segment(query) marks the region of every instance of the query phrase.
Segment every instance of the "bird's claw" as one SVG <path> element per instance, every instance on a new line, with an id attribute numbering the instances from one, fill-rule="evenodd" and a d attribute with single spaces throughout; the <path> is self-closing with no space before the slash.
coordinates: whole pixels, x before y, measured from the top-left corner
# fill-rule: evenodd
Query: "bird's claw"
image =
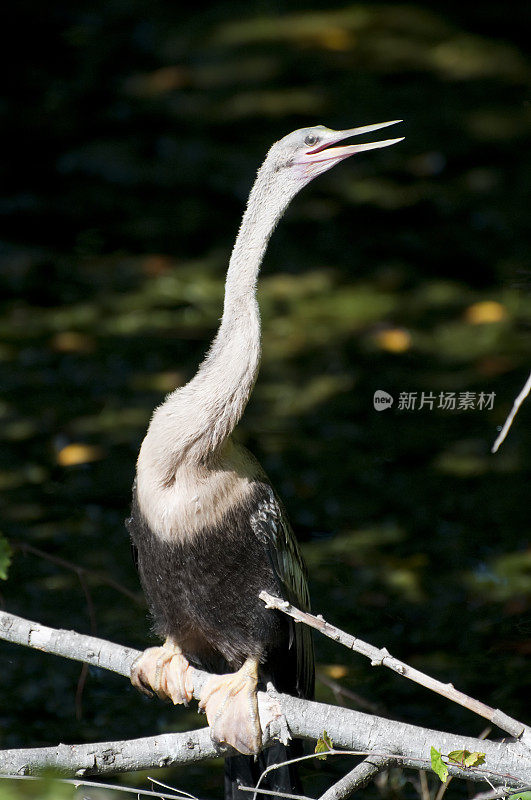
<path id="1" fill-rule="evenodd" d="M 131 667 L 131 682 L 139 691 L 151 697 L 154 692 L 161 700 L 170 700 L 175 704 L 182 704 L 187 705 L 193 696 L 193 687 L 190 676 L 190 665 L 178 647 L 174 645 L 165 644 L 161 647 L 154 647 L 146 649 Z"/>
<path id="2" fill-rule="evenodd" d="M 257 698 L 257 665 L 251 666 L 246 662 L 242 668 L 235 673 L 211 677 L 202 689 L 199 707 L 205 710 L 211 731 L 211 737 L 216 743 L 229 745 L 243 754 L 250 755 L 258 753 L 262 745 L 262 735 Z"/>

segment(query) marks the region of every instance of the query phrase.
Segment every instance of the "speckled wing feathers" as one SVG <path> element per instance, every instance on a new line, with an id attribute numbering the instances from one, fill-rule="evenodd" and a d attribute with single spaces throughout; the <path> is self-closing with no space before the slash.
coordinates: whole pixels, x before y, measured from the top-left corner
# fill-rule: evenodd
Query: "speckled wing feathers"
<path id="1" fill-rule="evenodd" d="M 250 520 L 252 530 L 264 545 L 279 587 L 279 592 L 284 599 L 304 610 L 310 610 L 310 602 L 307 579 L 307 571 L 296 539 L 282 504 L 276 496 L 271 486 L 266 486 L 265 492 Z M 297 687 L 301 696 L 308 697 L 313 696 L 314 678 L 314 658 L 311 631 L 305 625 L 292 623 L 292 635 L 296 649 L 297 675 Z"/>

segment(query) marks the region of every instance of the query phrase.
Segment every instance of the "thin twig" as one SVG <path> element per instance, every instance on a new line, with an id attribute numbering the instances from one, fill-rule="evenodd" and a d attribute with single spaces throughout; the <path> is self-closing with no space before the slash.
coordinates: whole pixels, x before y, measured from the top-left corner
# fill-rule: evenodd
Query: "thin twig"
<path id="1" fill-rule="evenodd" d="M 453 779 L 450 775 L 444 782 L 440 784 L 435 794 L 434 800 L 442 800 L 446 791 L 450 784 Z"/>
<path id="2" fill-rule="evenodd" d="M 530 374 L 523 388 L 514 401 L 512 409 L 507 418 L 502 428 L 491 449 L 492 454 L 496 453 L 506 437 L 509 430 L 518 411 L 524 400 L 529 394 L 531 390 L 531 374 Z"/>
<path id="3" fill-rule="evenodd" d="M 435 795 L 434 800 L 442 800 L 449 786 L 453 779 L 451 775 L 444 783 L 441 783 Z M 492 731 L 492 726 L 487 726 L 480 734 L 478 738 L 481 740 L 485 740 L 489 736 Z"/>
<path id="4" fill-rule="evenodd" d="M 72 778 L 53 778 L 54 782 L 72 785 L 76 788 L 85 787 L 108 789 L 132 794 L 143 795 L 152 797 L 163 798 L 163 800 L 179 800 L 182 795 L 173 794 L 171 795 L 144 789 L 119 785 L 104 783 L 93 781 L 85 781 Z M 0 774 L 1 779 L 36 781 L 50 781 L 50 777 L 43 776 L 17 775 L 6 775 Z"/>
<path id="5" fill-rule="evenodd" d="M 252 800 L 256 800 L 256 795 L 263 779 L 271 772 L 286 766 L 317 758 L 332 756 L 361 756 L 390 761 L 395 761 L 404 766 L 410 766 L 431 771 L 431 761 L 426 758 L 406 758 L 402 755 L 397 753 L 354 750 L 345 749 L 341 750 L 333 748 L 323 753 L 314 753 L 289 759 L 285 761 L 272 764 L 264 769 L 254 789 L 255 795 Z M 510 781 L 514 781 L 516 777 L 507 774 L 497 773 L 482 767 L 470 767 L 464 768 L 445 761 L 450 774 L 462 778 L 477 780 L 484 780 L 492 786 L 489 776 L 499 780 L 503 780 L 505 785 Z"/>
<path id="6" fill-rule="evenodd" d="M 78 572 L 78 578 L 85 596 L 92 635 L 96 637 L 97 631 L 96 613 L 89 588 L 85 579 L 85 575 L 82 572 Z M 83 663 L 78 680 L 75 697 L 75 714 L 78 721 L 82 719 L 82 701 L 83 693 L 89 671 L 88 665 Z"/>
<path id="7" fill-rule="evenodd" d="M 500 710 L 491 707 L 459 691 L 450 683 L 445 684 L 393 657 L 386 648 L 378 648 L 339 629 L 318 616 L 302 611 L 286 601 L 262 591 L 259 595 L 264 602 L 267 608 L 273 608 L 283 612 L 297 621 L 304 623 L 344 646 L 369 658 L 372 666 L 384 666 L 432 691 L 437 693 L 487 719 L 513 736 L 531 746 L 531 728 L 510 717 Z"/>
<path id="8" fill-rule="evenodd" d="M 431 797 L 429 788 L 428 779 L 426 772 L 420 769 L 419 774 L 420 786 L 420 790 L 421 800 L 430 800 L 430 796 Z"/>
<path id="9" fill-rule="evenodd" d="M 190 800 L 199 800 L 196 796 L 190 793 L 180 789 L 176 788 L 164 783 L 158 779 L 148 776 L 147 780 L 151 781 L 152 783 L 174 792 L 181 796 L 186 798 L 190 798 Z"/>
<path id="10" fill-rule="evenodd" d="M 264 794 L 276 796 L 284 798 L 290 798 L 293 800 L 312 800 L 312 798 L 304 795 L 300 795 L 294 794 L 268 789 L 259 789 L 238 784 L 238 788 L 242 791 L 253 792 L 256 794 Z"/>
<path id="11" fill-rule="evenodd" d="M 52 555 L 28 543 L 17 540 L 10 540 L 10 544 L 13 549 L 25 553 L 30 553 L 59 566 L 76 573 L 85 575 L 107 585 L 131 600 L 136 604 L 141 606 L 145 606 L 145 602 L 140 593 L 135 593 L 125 587 L 111 577 L 75 563 L 58 556 Z"/>
<path id="12" fill-rule="evenodd" d="M 348 773 L 339 780 L 320 796 L 320 800 L 344 800 L 357 790 L 362 788 L 368 784 L 375 776 L 392 764 L 396 763 L 395 759 L 382 757 L 368 756 Z"/>
<path id="13" fill-rule="evenodd" d="M 253 800 L 256 800 L 256 796 L 260 791 L 260 785 L 265 777 L 272 771 L 287 766 L 305 761 L 314 759 L 322 754 L 313 753 L 296 757 L 285 761 L 272 764 L 265 768 L 261 774 L 253 791 L 254 793 Z M 338 754 L 347 755 L 347 752 L 341 751 L 330 750 L 326 752 L 326 756 Z"/>
<path id="14" fill-rule="evenodd" d="M 323 758 L 323 755 L 330 756 L 362 756 L 389 761 L 395 761 L 403 766 L 410 766 L 431 771 L 431 761 L 426 758 L 406 758 L 398 753 L 382 753 L 365 750 L 340 750 L 333 748 L 325 753 L 311 753 L 307 755 L 289 759 L 267 766 L 260 776 L 254 789 L 255 795 L 253 800 L 255 800 L 262 780 L 271 772 L 294 764 L 298 764 L 302 761 L 308 761 L 314 758 Z M 503 780 L 505 784 L 515 780 L 515 776 L 497 772 L 481 767 L 460 767 L 449 762 L 445 762 L 450 774 L 460 778 L 465 778 L 473 780 L 484 780 L 492 787 L 489 777 L 493 777 L 497 780 Z"/>
<path id="15" fill-rule="evenodd" d="M 336 701 L 340 702 L 340 698 L 346 698 L 352 700 L 352 702 L 361 708 L 378 715 L 385 715 L 385 709 L 380 705 L 370 701 L 358 694 L 343 686 L 338 682 L 324 674 L 321 670 L 316 670 L 316 679 L 333 692 Z"/>
<path id="16" fill-rule="evenodd" d="M 518 789 L 503 787 L 489 791 L 476 794 L 470 800 L 497 800 L 497 798 L 504 798 L 513 795 L 520 795 L 531 790 L 531 785 Z"/>

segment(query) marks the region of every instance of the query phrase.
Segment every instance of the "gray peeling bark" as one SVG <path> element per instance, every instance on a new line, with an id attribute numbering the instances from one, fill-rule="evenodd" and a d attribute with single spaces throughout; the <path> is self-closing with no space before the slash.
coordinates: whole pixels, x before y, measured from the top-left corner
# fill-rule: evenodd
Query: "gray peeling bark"
<path id="1" fill-rule="evenodd" d="M 174 764 L 187 764 L 218 756 L 220 752 L 211 740 L 208 727 L 185 733 L 166 734 L 132 740 L 96 743 L 77 745 L 60 744 L 52 747 L 28 748 L 0 751 L 0 774 L 19 775 L 37 775 L 46 770 L 53 770 L 66 776 L 81 778 L 87 776 L 111 774 L 167 766 Z"/>
<path id="2" fill-rule="evenodd" d="M 360 763 L 327 790 L 318 800 L 343 800 L 348 797 L 354 792 L 367 785 L 380 772 L 395 764 L 394 759 L 385 758 L 373 756 L 369 756 Z"/>
<path id="3" fill-rule="evenodd" d="M 465 769 L 449 766 L 450 774 L 475 781 L 489 780 L 493 783 L 517 787 L 531 783 L 531 761 L 529 750 L 519 742 L 491 742 L 418 727 L 343 708 L 275 694 L 272 698 L 278 703 L 293 736 L 305 739 L 316 739 L 326 730 L 337 748 L 394 759 L 405 766 L 430 769 L 430 749 L 432 745 L 444 754 L 458 749 L 479 750 L 485 753 L 485 764 L 480 767 Z M 85 775 L 101 775 L 195 761 L 225 754 L 212 743 L 207 727 L 186 733 L 178 733 L 127 741 L 95 743 L 88 745 L 60 745 L 53 747 L 0 751 L 0 774 L 36 774 L 47 768 L 54 767 L 63 774 L 81 777 Z M 139 652 L 107 641 L 69 631 L 53 629 L 0 611 L 0 638 L 110 670 L 128 678 L 131 666 Z M 194 676 L 196 696 L 208 675 L 196 670 Z M 273 721 L 265 737 L 266 742 L 282 731 L 280 720 L 276 731 Z M 260 696 L 260 706 L 269 704 L 266 696 Z"/>

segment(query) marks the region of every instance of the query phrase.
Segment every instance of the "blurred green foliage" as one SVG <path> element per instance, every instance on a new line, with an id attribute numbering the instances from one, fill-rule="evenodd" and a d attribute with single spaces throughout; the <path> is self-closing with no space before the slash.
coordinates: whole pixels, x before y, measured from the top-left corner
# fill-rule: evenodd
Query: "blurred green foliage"
<path id="1" fill-rule="evenodd" d="M 254 173 L 271 143 L 292 129 L 320 122 L 337 128 L 403 117 L 404 143 L 350 160 L 306 188 L 271 241 L 259 290 L 264 330 L 262 373 L 237 436 L 258 455 L 284 499 L 309 561 L 314 608 L 345 628 L 516 717 L 529 718 L 530 589 L 529 522 L 529 407 L 523 406 L 505 444 L 494 458 L 489 449 L 529 371 L 531 305 L 529 299 L 529 61 L 524 51 L 529 4 L 466 3 L 326 3 L 222 2 L 188 9 L 160 0 L 147 6 L 137 0 L 39 4 L 24 0 L 11 9 L 16 54 L 3 80 L 2 127 L 9 138 L 1 168 L 3 189 L 0 345 L 2 446 L 0 452 L 1 526 L 14 551 L 8 580 L 1 588 L 4 608 L 51 625 L 76 629 L 142 648 L 149 640 L 147 619 L 123 528 L 138 449 L 152 410 L 165 393 L 192 376 L 219 322 L 227 260 Z M 91 669 L 83 690 L 77 665 L 3 644 L 0 747 L 126 738 L 197 725 L 195 711 L 177 711 L 137 695 L 123 680 Z M 371 666 L 328 641 L 318 640 L 319 699 L 337 702 L 342 696 L 332 678 L 363 701 L 407 721 L 476 735 L 483 728 L 479 719 Z M 397 410 L 399 392 L 496 392 L 492 411 Z M 220 764 L 164 772 L 164 779 L 204 797 L 220 796 Z M 415 797 L 414 777 L 393 771 L 379 789 L 385 796 Z M 313 767 L 311 792 L 317 795 L 345 765 L 329 760 Z M 395 396 L 393 409 L 376 413 L 372 395 L 380 388 Z M 86 570 L 81 573 L 36 554 L 25 544 Z M 102 579 L 102 574 L 125 587 L 126 595 Z M 449 794 L 464 791 L 453 780 Z M 126 777 L 137 786 L 144 775 Z"/>
<path id="2" fill-rule="evenodd" d="M 12 552 L 9 543 L 0 532 L 0 579 L 6 580 L 7 578 L 8 571 L 11 560 Z"/>
<path id="3" fill-rule="evenodd" d="M 36 781 L 30 778 L 21 780 L 7 779 L 4 778 L 0 779 L 0 800 L 33 800 L 73 800 L 80 797 L 75 787 L 59 783 L 51 777 L 46 779 Z M 104 800 L 104 795 L 94 795 L 94 800 Z M 110 794 L 105 797 L 110 798 Z"/>

